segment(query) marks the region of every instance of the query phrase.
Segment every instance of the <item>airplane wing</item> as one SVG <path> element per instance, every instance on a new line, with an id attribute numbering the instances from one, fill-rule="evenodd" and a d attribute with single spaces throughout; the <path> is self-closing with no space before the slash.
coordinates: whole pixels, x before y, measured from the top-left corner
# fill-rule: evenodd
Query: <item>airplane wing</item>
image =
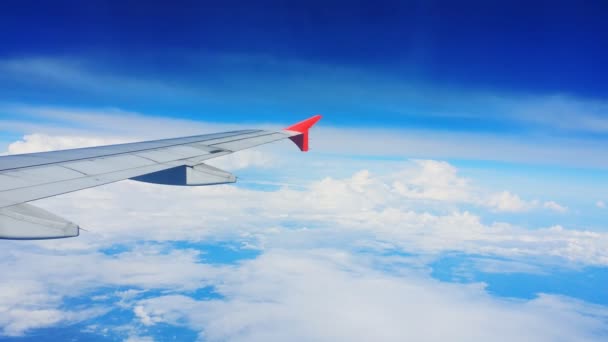
<path id="1" fill-rule="evenodd" d="M 0 156 L 0 239 L 52 239 L 78 236 L 80 229 L 78 225 L 25 202 L 128 179 L 150 183 L 187 186 L 198 186 L 231 183 L 236 182 L 236 177 L 228 172 L 204 164 L 205 160 L 214 158 L 259 145 L 289 138 L 303 151 L 308 151 L 308 131 L 322 116 L 317 115 L 280 131 L 256 130 L 243 130 L 170 139 L 57 151 L 4 156 Z"/>

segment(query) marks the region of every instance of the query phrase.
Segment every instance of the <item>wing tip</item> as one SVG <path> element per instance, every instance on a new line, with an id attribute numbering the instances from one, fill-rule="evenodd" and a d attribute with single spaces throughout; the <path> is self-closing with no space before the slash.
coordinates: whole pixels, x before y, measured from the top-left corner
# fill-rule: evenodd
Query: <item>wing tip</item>
<path id="1" fill-rule="evenodd" d="M 322 115 L 318 114 L 317 114 L 313 116 L 295 124 L 290 126 L 291 127 L 286 128 L 286 130 L 294 131 L 302 133 L 309 129 L 319 121 L 322 117 Z"/>
<path id="2" fill-rule="evenodd" d="M 316 115 L 290 126 L 284 130 L 301 133 L 289 138 L 299 147 L 302 152 L 307 152 L 309 149 L 309 129 L 317 123 L 323 116 L 317 113 Z"/>

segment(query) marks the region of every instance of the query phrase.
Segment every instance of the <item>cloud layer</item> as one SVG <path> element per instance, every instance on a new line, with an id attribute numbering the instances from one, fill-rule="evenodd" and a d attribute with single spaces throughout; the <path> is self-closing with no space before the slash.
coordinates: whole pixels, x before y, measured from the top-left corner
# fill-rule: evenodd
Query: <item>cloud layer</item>
<path id="1" fill-rule="evenodd" d="M 521 272 L 537 272 L 544 264 L 567 267 L 608 266 L 608 233 L 570 229 L 558 225 L 534 229 L 499 221 L 486 222 L 484 212 L 569 214 L 566 207 L 550 199 L 524 199 L 508 190 L 483 189 L 449 162 L 434 160 L 403 160 L 397 167 L 380 172 L 363 169 L 342 177 L 318 176 L 330 173 L 331 165 L 322 159 L 306 160 L 317 169 L 304 171 L 289 167 L 280 149 L 263 150 L 236 154 L 215 164 L 230 169 L 260 169 L 271 175 L 288 174 L 287 182 L 272 187 L 228 186 L 177 188 L 126 181 L 44 200 L 34 203 L 77 222 L 91 231 L 76 239 L 34 242 L 7 242 L 0 252 L 0 268 L 14 270 L 0 275 L 0 327 L 4 335 L 17 336 L 42 327 L 88 324 L 87 330 L 97 331 L 92 324 L 118 309 L 132 312 L 126 326 L 106 326 L 116 336 L 126 339 L 153 339 L 153 329 L 164 324 L 190 329 L 206 341 L 278 340 L 441 340 L 484 341 L 488 340 L 573 341 L 600 341 L 606 334 L 608 314 L 605 307 L 544 293 L 531 300 L 499 299 L 488 294 L 484 284 L 454 284 L 438 282 L 429 275 L 429 262 L 449 252 L 502 258 L 504 268 Z M 130 140 L 117 134 L 101 137 L 34 134 L 9 146 L 11 154 Z M 231 264 L 218 264 L 207 258 L 203 244 L 228 244 L 235 252 L 255 250 L 259 256 Z M 67 306 L 69 298 L 92 297 L 87 306 Z M 207 287 L 213 290 L 213 298 L 201 298 L 192 294 Z M 305 172 L 308 176 L 292 185 Z"/>
<path id="2" fill-rule="evenodd" d="M 483 160 L 528 163 L 539 165 L 552 165 L 588 167 L 606 169 L 608 165 L 603 159 L 597 158 L 604 150 L 603 142 L 572 135 L 554 137 L 546 135 L 535 135 L 526 140 L 516 135 L 492 135 L 480 132 L 448 132 L 417 128 L 342 127 L 336 128 L 322 124 L 313 131 L 313 149 L 328 153 L 350 155 L 385 156 L 395 156 L 419 158 Z M 130 140 L 162 138 L 196 134 L 240 128 L 252 128 L 241 125 L 209 123 L 185 119 L 151 117 L 138 113 L 113 108 L 105 109 L 73 108 L 22 105 L 16 104 L 0 104 L 0 113 L 4 113 L 8 119 L 0 119 L 0 124 L 8 131 L 29 133 L 33 132 L 51 135 L 99 136 L 126 137 Z M 308 112 L 295 118 L 281 118 L 286 121 L 281 125 L 260 123 L 255 126 L 278 129 L 315 112 Z M 552 117 L 546 121 L 560 121 Z"/>
<path id="3" fill-rule="evenodd" d="M 281 341 L 288 340 L 311 341 L 368 341 L 372 340 L 393 341 L 415 340 L 420 341 L 514 341 L 561 341 L 594 340 L 605 328 L 602 323 L 608 316 L 608 311 L 559 297 L 544 295 L 525 303 L 491 298 L 484 291 L 482 284 L 465 285 L 445 284 L 407 273 L 391 275 L 370 268 L 367 261 L 342 252 L 329 250 L 301 252 L 279 250 L 267 253 L 255 260 L 246 262 L 229 273 L 217 289 L 226 298 L 201 302 L 182 295 L 171 295 L 138 301 L 133 309 L 141 323 L 148 326 L 160 323 L 183 324 L 201 331 L 201 338 L 210 341 Z"/>

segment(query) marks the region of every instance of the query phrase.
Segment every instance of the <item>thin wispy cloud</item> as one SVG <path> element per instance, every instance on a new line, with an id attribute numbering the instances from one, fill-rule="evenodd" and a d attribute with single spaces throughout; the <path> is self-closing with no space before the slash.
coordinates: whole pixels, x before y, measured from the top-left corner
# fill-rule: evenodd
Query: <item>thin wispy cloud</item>
<path id="1" fill-rule="evenodd" d="M 465 159 L 529 163 L 536 164 L 604 168 L 608 167 L 608 162 L 595 156 L 604 149 L 603 144 L 582 138 L 546 138 L 530 141 L 516 137 L 504 136 L 502 137 L 479 133 L 463 133 L 443 132 L 415 129 L 401 129 L 396 127 L 380 128 L 331 127 L 327 125 L 316 130 L 313 137 L 315 146 L 319 151 L 330 153 L 385 156 L 399 156 L 412 158 Z M 251 125 L 240 125 L 198 121 L 188 119 L 152 117 L 140 113 L 114 109 L 87 109 L 44 106 L 18 105 L 13 104 L 0 107 L 0 111 L 9 116 L 22 118 L 16 119 L 0 120 L 5 130 L 30 133 L 43 133 L 55 135 L 106 135 L 128 137 L 128 139 L 148 139 L 163 138 L 251 127 Z M 279 129 L 283 126 L 261 122 L 255 126 L 270 129 Z M 283 115 L 286 126 L 290 119 Z M 557 145 L 563 146 L 557 150 L 553 147 Z"/>
<path id="2" fill-rule="evenodd" d="M 57 91 L 63 89 L 67 93 L 112 96 L 116 99 L 122 99 L 127 95 L 139 101 L 146 97 L 150 101 L 166 107 L 169 102 L 183 102 L 193 104 L 200 110 L 225 111 L 234 109 L 233 103 L 246 106 L 257 113 L 270 109 L 288 112 L 321 110 L 353 116 L 379 127 L 373 117 L 396 119 L 400 125 L 411 128 L 435 129 L 438 123 L 450 124 L 453 131 L 472 132 L 488 132 L 515 136 L 521 132 L 540 138 L 557 133 L 562 136 L 590 133 L 603 135 L 608 132 L 608 123 L 605 118 L 608 104 L 604 99 L 579 97 L 565 93 L 546 93 L 535 95 L 522 95 L 514 92 L 473 88 L 458 89 L 440 84 L 431 84 L 414 79 L 397 78 L 389 73 L 370 73 L 354 68 L 294 60 L 281 60 L 265 55 L 218 55 L 194 55 L 185 62 L 190 64 L 197 73 L 181 76 L 160 73 L 142 78 L 141 73 L 121 69 L 115 73 L 107 73 L 112 64 L 107 65 L 93 55 L 67 59 L 50 56 L 6 59 L 0 61 L 3 83 L 22 84 L 35 89 L 43 89 L 50 85 Z M 180 113 L 195 111 L 181 106 L 174 109 Z M 346 98 L 348 102 L 339 101 Z"/>

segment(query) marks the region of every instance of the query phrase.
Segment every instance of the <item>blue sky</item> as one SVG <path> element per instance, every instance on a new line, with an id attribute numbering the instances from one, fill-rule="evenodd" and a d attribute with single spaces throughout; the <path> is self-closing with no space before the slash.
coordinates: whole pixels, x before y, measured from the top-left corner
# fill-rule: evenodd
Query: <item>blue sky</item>
<path id="1" fill-rule="evenodd" d="M 576 2 L 559 1 L 547 6 L 541 2 L 525 5 L 509 2 L 499 4 L 477 1 L 454 4 L 426 1 L 377 5 L 367 2 L 355 2 L 347 6 L 340 2 L 296 4 L 269 2 L 266 6 L 243 3 L 216 5 L 186 1 L 172 6 L 103 2 L 81 3 L 59 1 L 50 6 L 20 2 L 6 5 L 0 29 L 3 43 L 0 52 L 9 70 L 35 68 L 29 77 L 18 77 L 19 83 L 7 75 L 2 88 L 5 100 L 121 107 L 163 115 L 187 116 L 215 120 L 276 120 L 284 116 L 283 112 L 331 111 L 341 114 L 327 117 L 330 123 L 354 125 L 395 125 L 436 129 L 516 132 L 535 129 L 551 134 L 542 123 L 534 125 L 513 120 L 508 113 L 523 100 L 531 106 L 545 97 L 566 96 L 584 107 L 603 100 L 607 90 L 602 76 L 608 73 L 602 61 L 608 58 L 604 12 L 606 5 L 600 1 L 577 7 Z M 142 90 L 135 84 L 117 89 L 112 83 L 126 77 L 150 83 Z M 165 90 L 167 84 L 190 90 L 189 94 Z M 63 79 L 64 84 L 51 86 L 45 81 L 49 79 Z M 240 108 L 246 102 L 252 113 L 245 116 Z M 72 69 L 86 70 L 85 75 L 75 76 Z M 92 78 L 100 74 L 104 76 L 94 87 Z M 92 89 L 83 89 L 78 82 L 88 83 Z M 580 108 L 594 115 L 594 108 Z M 23 65 L 24 59 L 35 65 Z"/>
<path id="2" fill-rule="evenodd" d="M 239 176 L 237 185 L 188 189 L 124 182 L 35 202 L 39 205 L 92 231 L 75 239 L 40 242 L 4 242 L 0 252 L 0 268 L 14 270 L 0 275 L 0 332 L 0 340 L 162 341 L 167 340 L 239 341 L 300 340 L 463 340 L 601 341 L 608 337 L 608 226 L 608 160 L 604 158 L 608 145 L 608 4 L 603 1 L 511 1 L 281 2 L 203 2 L 61 1 L 45 4 L 12 0 L 0 6 L 0 153 L 23 153 L 257 127 L 278 129 L 319 112 L 325 116 L 312 133 L 311 151 L 303 155 L 288 143 L 265 146 L 210 162 Z"/>

